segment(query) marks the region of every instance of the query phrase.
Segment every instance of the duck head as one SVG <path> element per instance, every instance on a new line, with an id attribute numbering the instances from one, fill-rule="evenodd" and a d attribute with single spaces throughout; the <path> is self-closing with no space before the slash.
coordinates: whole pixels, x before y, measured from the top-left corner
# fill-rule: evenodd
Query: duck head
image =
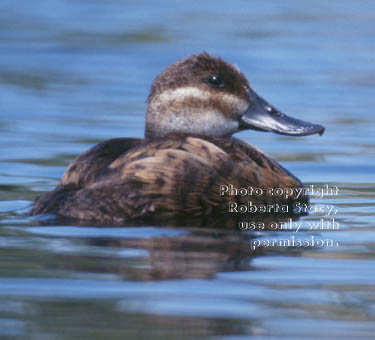
<path id="1" fill-rule="evenodd" d="M 228 137 L 237 132 L 248 129 L 267 131 L 286 135 L 301 136 L 324 132 L 324 127 L 287 116 L 268 103 L 253 90 L 245 76 L 234 66 L 220 58 L 214 57 L 206 53 L 192 55 L 169 66 L 165 71 L 158 75 L 152 85 L 148 99 L 145 137 L 150 138 L 162 137 L 170 133 L 185 133 L 199 135 L 221 137 Z"/>

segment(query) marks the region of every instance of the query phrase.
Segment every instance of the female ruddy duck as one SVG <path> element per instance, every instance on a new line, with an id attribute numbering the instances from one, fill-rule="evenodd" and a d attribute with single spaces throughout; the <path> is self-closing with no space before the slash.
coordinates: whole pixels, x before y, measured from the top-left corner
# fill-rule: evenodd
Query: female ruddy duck
<path id="1" fill-rule="evenodd" d="M 239 215 L 243 219 L 246 214 L 236 212 L 238 208 L 252 215 L 254 207 L 291 206 L 296 202 L 307 203 L 307 195 L 297 195 L 298 189 L 302 188 L 302 183 L 285 169 L 258 149 L 240 140 L 231 137 L 234 133 L 248 129 L 274 132 L 280 134 L 300 136 L 324 132 L 325 127 L 286 116 L 257 95 L 238 68 L 207 53 L 190 56 L 171 65 L 154 80 L 148 99 L 145 139 L 117 138 L 100 143 L 79 156 L 70 164 L 58 186 L 51 192 L 37 199 L 31 214 L 54 214 L 63 217 L 108 224 L 185 224 L 194 221 L 201 225 L 224 223 L 225 219 Z M 274 188 L 291 194 L 271 194 Z M 243 195 L 245 187 L 248 191 Z"/>

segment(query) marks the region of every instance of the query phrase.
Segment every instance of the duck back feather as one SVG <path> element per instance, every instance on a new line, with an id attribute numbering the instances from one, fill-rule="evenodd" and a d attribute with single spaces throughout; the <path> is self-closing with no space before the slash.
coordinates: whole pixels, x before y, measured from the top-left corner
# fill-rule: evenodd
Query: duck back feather
<path id="1" fill-rule="evenodd" d="M 123 138 L 113 139 L 100 143 L 81 155 L 69 166 L 60 183 L 53 191 L 39 198 L 31 212 L 32 215 L 51 213 L 61 216 L 86 221 L 93 221 L 104 224 L 163 224 L 226 225 L 228 221 L 233 221 L 244 218 L 244 214 L 229 213 L 229 202 L 240 204 L 267 205 L 281 204 L 291 207 L 298 197 L 293 196 L 289 197 L 266 195 L 267 188 L 301 188 L 302 184 L 298 179 L 257 148 L 235 138 L 228 139 L 176 134 L 171 134 L 166 137 L 150 140 Z M 258 196 L 236 196 L 222 195 L 220 191 L 221 186 L 231 186 L 235 188 L 253 187 L 262 189 L 265 194 Z M 297 201 L 307 203 L 307 196 L 300 195 Z"/>

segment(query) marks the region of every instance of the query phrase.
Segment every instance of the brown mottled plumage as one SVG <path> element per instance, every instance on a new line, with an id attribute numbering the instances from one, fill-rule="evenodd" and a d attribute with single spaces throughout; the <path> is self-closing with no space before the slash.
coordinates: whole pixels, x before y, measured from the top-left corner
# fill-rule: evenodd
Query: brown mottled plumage
<path id="1" fill-rule="evenodd" d="M 240 204 L 267 205 L 282 204 L 290 206 L 298 198 L 268 195 L 238 196 L 220 195 L 220 186 L 231 185 L 236 188 L 256 187 L 265 191 L 269 188 L 301 188 L 301 182 L 282 167 L 253 146 L 231 137 L 233 133 L 248 128 L 286 134 L 303 135 L 323 132 L 323 127 L 290 118 L 281 113 L 255 94 L 247 80 L 239 70 L 221 59 L 203 53 L 191 56 L 170 66 L 154 80 L 149 96 L 146 125 L 146 140 L 119 138 L 102 142 L 81 155 L 69 166 L 60 183 L 55 189 L 37 200 L 31 214 L 53 213 L 63 217 L 109 224 L 180 224 L 217 225 L 244 218 L 243 214 L 228 213 L 228 203 L 233 202 Z M 307 202 L 307 196 L 301 195 L 297 201 Z"/>

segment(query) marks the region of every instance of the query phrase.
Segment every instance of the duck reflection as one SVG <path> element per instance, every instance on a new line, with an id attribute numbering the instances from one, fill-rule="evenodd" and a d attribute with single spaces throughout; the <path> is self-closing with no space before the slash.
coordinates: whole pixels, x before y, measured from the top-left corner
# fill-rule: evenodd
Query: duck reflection
<path id="1" fill-rule="evenodd" d="M 112 262 L 106 259 L 104 268 L 102 260 L 93 265 L 101 268 L 94 268 L 91 261 L 89 267 L 80 264 L 86 261 L 75 261 L 75 270 L 84 271 L 94 271 L 120 275 L 129 280 L 147 281 L 192 278 L 211 278 L 219 272 L 250 270 L 252 258 L 264 255 L 266 251 L 264 246 L 251 247 L 258 236 L 273 235 L 268 227 L 275 223 L 280 223 L 288 219 L 274 218 L 260 221 L 265 227 L 263 231 L 223 229 L 213 228 L 193 228 L 168 227 L 168 230 L 174 229 L 183 232 L 177 236 L 163 236 L 148 238 L 124 238 L 102 237 L 94 238 L 90 237 L 79 240 L 89 246 L 144 250 L 148 255 L 135 258 L 114 258 Z"/>

